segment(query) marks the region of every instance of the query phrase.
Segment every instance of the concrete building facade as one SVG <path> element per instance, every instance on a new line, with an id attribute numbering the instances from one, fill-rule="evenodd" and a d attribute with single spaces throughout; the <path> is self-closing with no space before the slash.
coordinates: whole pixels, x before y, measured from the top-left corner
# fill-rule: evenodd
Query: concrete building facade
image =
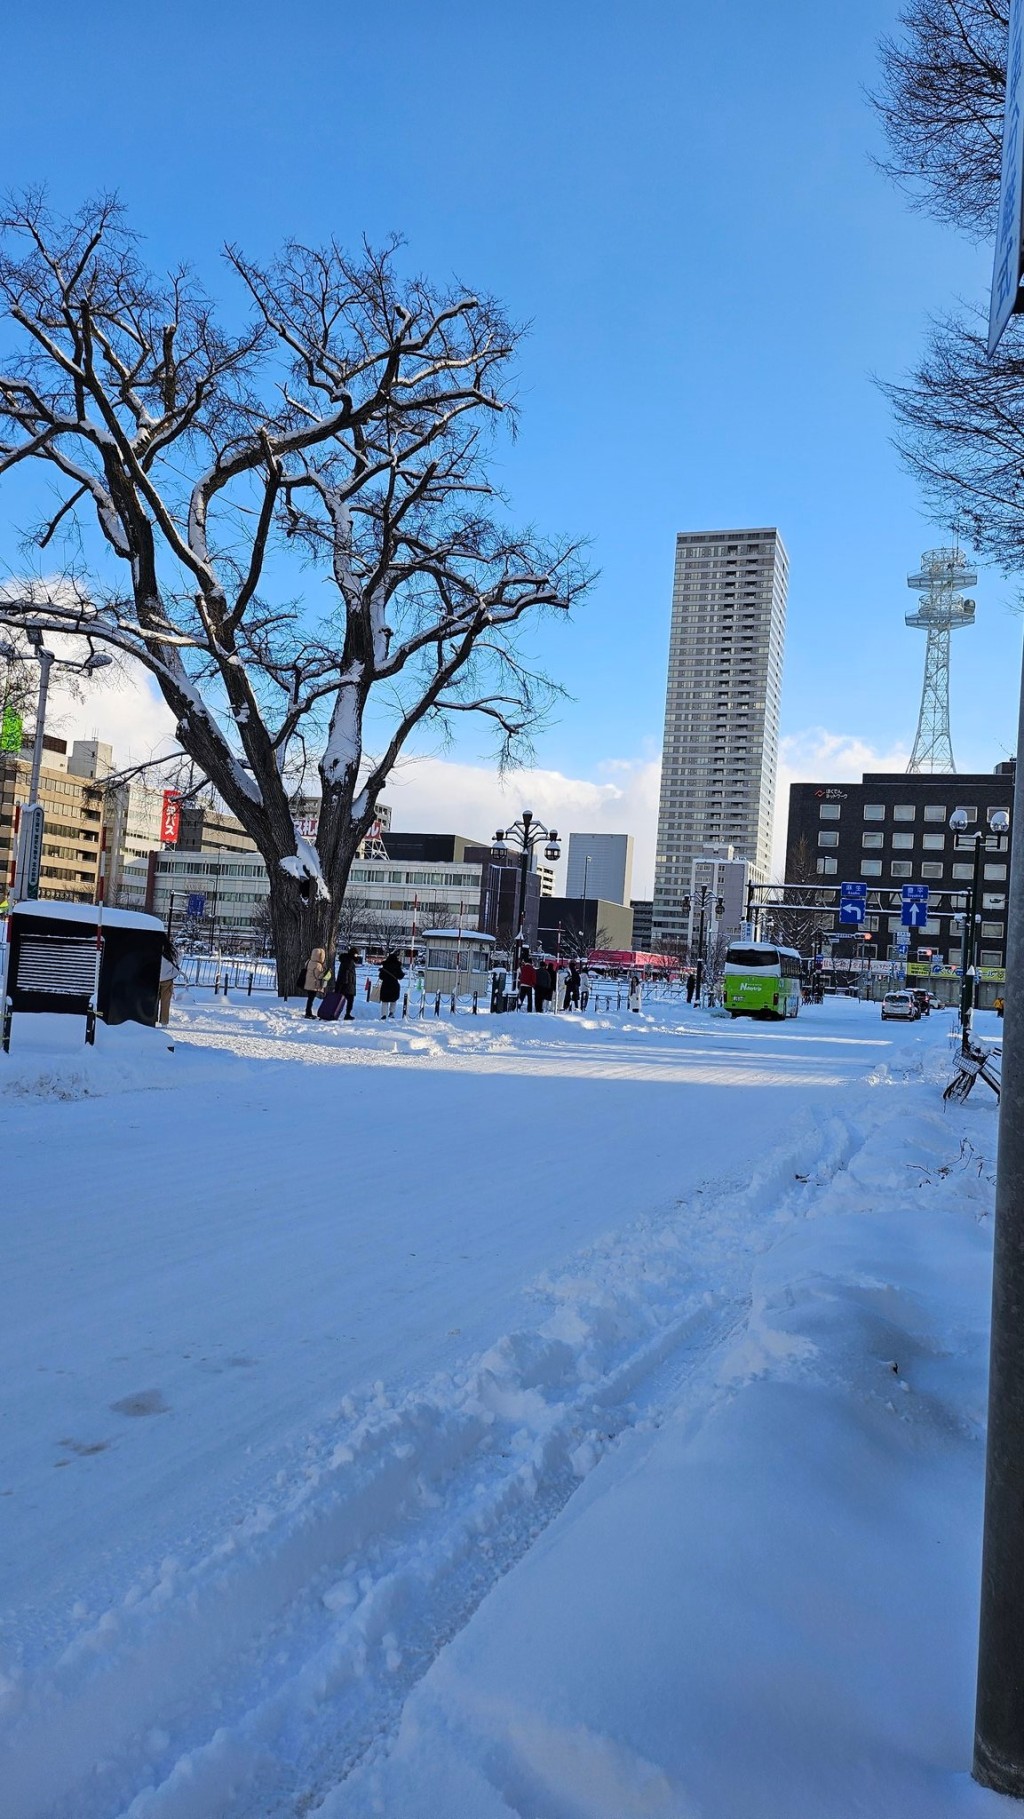
<path id="1" fill-rule="evenodd" d="M 67 742 L 55 736 L 44 735 L 39 794 L 45 818 L 39 888 L 40 899 L 90 903 L 96 901 L 103 822 L 102 802 L 90 778 L 70 772 Z M 30 793 L 32 740 L 27 741 L 20 753 L 0 753 L 0 894 L 5 897 L 13 876 L 16 849 L 15 828 L 18 808 L 28 803 Z"/>
<path id="2" fill-rule="evenodd" d="M 756 881 L 767 881 L 770 866 L 789 561 L 777 528 L 680 533 L 676 547 L 654 893 L 653 943 L 687 941 L 690 927 L 680 903 L 690 887 L 694 859 L 727 842 L 749 865 Z"/>
<path id="3" fill-rule="evenodd" d="M 570 898 L 594 897 L 616 904 L 628 904 L 632 880 L 633 836 L 628 834 L 571 832 L 568 843 L 567 876 L 565 895 Z"/>
<path id="4" fill-rule="evenodd" d="M 961 927 L 949 912 L 964 901 L 957 893 L 971 887 L 974 849 L 958 841 L 949 827 L 949 816 L 960 806 L 966 810 L 971 831 L 985 829 L 992 809 L 1012 810 L 1015 764 L 1000 763 L 992 773 L 869 773 L 858 783 L 796 783 L 790 787 L 786 872 L 787 882 L 837 886 L 846 880 L 863 882 L 871 894 L 864 932 L 876 939 L 878 959 L 894 958 L 898 944 L 906 939 L 911 962 L 921 947 L 939 955 L 948 966 L 960 965 Z M 983 968 L 1004 968 L 1012 830 L 1008 835 L 988 835 L 983 865 L 979 963 Z M 926 884 L 934 895 L 934 912 L 920 930 L 902 931 L 900 897 L 904 883 Z"/>

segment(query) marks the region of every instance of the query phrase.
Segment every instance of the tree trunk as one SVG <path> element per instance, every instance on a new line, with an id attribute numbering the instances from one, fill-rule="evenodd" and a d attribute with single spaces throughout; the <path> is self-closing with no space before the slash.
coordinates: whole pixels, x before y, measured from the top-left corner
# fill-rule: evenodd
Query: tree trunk
<path id="1" fill-rule="evenodd" d="M 286 998 L 304 989 L 301 982 L 312 949 L 320 946 L 329 954 L 336 913 L 331 902 L 316 898 L 308 904 L 302 900 L 299 882 L 276 866 L 268 863 L 270 890 L 269 902 L 276 963 L 278 997 Z"/>

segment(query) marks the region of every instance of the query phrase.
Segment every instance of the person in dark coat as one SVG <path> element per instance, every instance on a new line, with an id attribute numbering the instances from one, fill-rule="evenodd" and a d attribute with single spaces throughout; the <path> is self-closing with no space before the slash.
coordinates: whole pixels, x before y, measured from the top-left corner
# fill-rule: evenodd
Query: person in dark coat
<path id="1" fill-rule="evenodd" d="M 552 969 L 546 961 L 542 961 L 537 968 L 535 991 L 535 1004 L 537 1010 L 543 1012 L 551 998 L 554 990 L 555 977 Z"/>
<path id="2" fill-rule="evenodd" d="M 343 1020 L 352 1020 L 357 986 L 356 962 L 358 957 L 352 948 L 338 953 L 334 973 L 334 989 L 341 996 L 345 1007 Z"/>
<path id="3" fill-rule="evenodd" d="M 695 987 L 695 976 L 693 972 L 687 974 L 686 989 L 687 1004 L 693 1003 Z"/>
<path id="4" fill-rule="evenodd" d="M 581 980 L 579 969 L 576 961 L 571 961 L 569 967 L 564 989 L 563 1010 L 580 1009 Z"/>
<path id="5" fill-rule="evenodd" d="M 395 1008 L 400 996 L 400 983 L 404 976 L 404 971 L 397 953 L 392 952 L 385 958 L 379 970 L 381 1013 L 381 1018 L 394 1018 Z"/>

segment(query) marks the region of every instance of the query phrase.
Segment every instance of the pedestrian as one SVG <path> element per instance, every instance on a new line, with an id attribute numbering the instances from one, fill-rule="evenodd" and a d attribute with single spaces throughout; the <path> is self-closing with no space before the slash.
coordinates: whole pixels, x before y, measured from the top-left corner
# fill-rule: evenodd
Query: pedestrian
<path id="1" fill-rule="evenodd" d="M 396 1005 L 400 996 L 400 983 L 404 976 L 404 971 L 397 952 L 390 952 L 379 968 L 381 1019 L 394 1017 Z"/>
<path id="2" fill-rule="evenodd" d="M 168 1026 L 175 981 L 180 977 L 177 951 L 169 935 L 163 937 L 158 990 L 159 1021 L 162 1026 Z"/>
<path id="3" fill-rule="evenodd" d="M 535 1006 L 538 1011 L 543 1012 L 552 996 L 555 984 L 555 975 L 547 961 L 542 960 L 536 970 L 535 995 Z"/>
<path id="4" fill-rule="evenodd" d="M 303 986 L 306 996 L 305 1018 L 313 1019 L 313 1003 L 323 987 L 326 956 L 324 947 L 315 947 L 310 954 L 306 967 Z"/>
<path id="5" fill-rule="evenodd" d="M 686 987 L 686 996 L 688 1004 L 692 1004 L 694 996 L 695 984 L 695 975 L 692 971 L 687 974 Z"/>
<path id="6" fill-rule="evenodd" d="M 628 1004 L 630 1012 L 639 1012 L 642 1004 L 642 992 L 640 975 L 634 972 L 629 975 L 628 990 Z"/>
<path id="7" fill-rule="evenodd" d="M 563 1002 L 563 1010 L 580 1009 L 581 985 L 581 979 L 578 964 L 571 960 L 566 978 Z"/>
<path id="8" fill-rule="evenodd" d="M 335 969 L 334 987 L 344 1003 L 344 1020 L 352 1020 L 357 986 L 356 962 L 357 956 L 354 949 L 350 948 L 338 954 Z"/>
<path id="9" fill-rule="evenodd" d="M 528 1012 L 534 1010 L 534 993 L 537 982 L 537 971 L 530 958 L 528 951 L 524 951 L 520 960 L 518 976 L 518 1000 L 520 1010 L 524 1004 Z"/>
<path id="10" fill-rule="evenodd" d="M 591 992 L 591 980 L 588 968 L 584 965 L 579 975 L 580 1005 L 581 1012 L 586 1012 Z"/>

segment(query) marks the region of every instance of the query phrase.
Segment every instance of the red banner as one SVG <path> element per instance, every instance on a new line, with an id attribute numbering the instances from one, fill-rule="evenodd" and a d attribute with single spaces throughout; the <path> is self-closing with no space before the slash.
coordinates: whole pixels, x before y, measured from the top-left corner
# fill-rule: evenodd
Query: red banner
<path id="1" fill-rule="evenodd" d="M 180 792 L 173 790 L 163 792 L 163 802 L 161 822 L 160 839 L 163 844 L 176 845 L 179 839 L 181 814 L 180 809 Z"/>

